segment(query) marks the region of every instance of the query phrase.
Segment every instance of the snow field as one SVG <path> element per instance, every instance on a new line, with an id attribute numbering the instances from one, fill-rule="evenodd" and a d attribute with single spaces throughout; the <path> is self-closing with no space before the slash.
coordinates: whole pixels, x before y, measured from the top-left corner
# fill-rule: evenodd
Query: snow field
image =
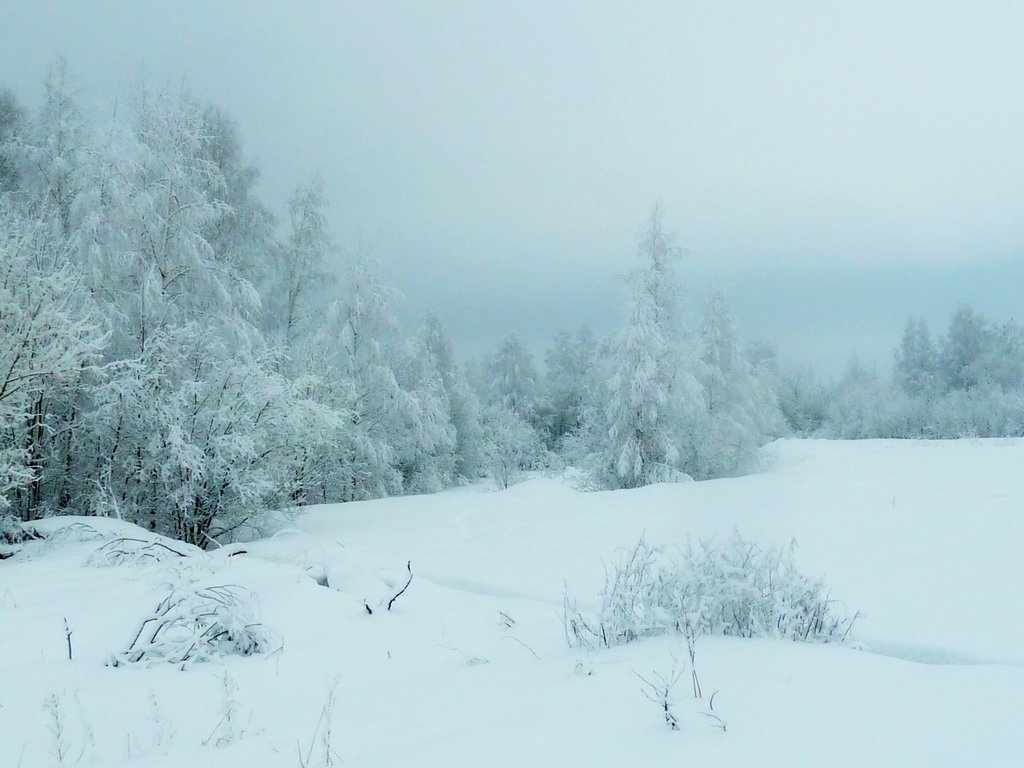
<path id="1" fill-rule="evenodd" d="M 310 765 L 327 765 L 319 720 L 334 686 L 331 745 L 335 764 L 367 766 L 764 765 L 1016 765 L 1024 751 L 1017 720 L 1024 701 L 1024 586 L 1021 569 L 1024 440 L 925 442 L 780 441 L 766 449 L 763 474 L 703 483 L 667 484 L 629 491 L 579 493 L 564 479 L 537 478 L 499 493 L 478 485 L 439 494 L 312 508 L 273 537 L 187 558 L 103 567 L 87 564 L 103 540 L 80 530 L 31 544 L 18 557 L 0 562 L 0 740 L 4 766 L 296 766 L 312 747 Z M 564 587 L 583 609 L 597 606 L 606 561 L 639 538 L 668 545 L 727 536 L 734 530 L 765 545 L 798 540 L 797 566 L 824 579 L 846 608 L 864 614 L 854 629 L 860 648 L 718 637 L 698 639 L 696 666 L 706 698 L 694 701 L 685 641 L 667 636 L 593 652 L 566 647 L 561 621 Z M 235 584 L 256 594 L 264 623 L 281 637 L 281 650 L 246 658 L 232 657 L 179 670 L 166 664 L 106 667 L 108 655 L 125 647 L 143 616 L 183 577 L 204 584 Z M 676 662 L 682 675 L 671 696 L 680 731 L 668 729 L 637 676 L 668 675 Z M 105 536 L 150 535 L 114 521 L 78 518 Z M 404 583 L 406 560 L 412 560 L 413 582 L 388 613 L 384 605 Z M 712 691 L 725 733 L 703 714 Z M 63 618 L 73 631 L 74 661 L 68 661 Z M 48 533 L 77 520 L 45 520 Z"/>

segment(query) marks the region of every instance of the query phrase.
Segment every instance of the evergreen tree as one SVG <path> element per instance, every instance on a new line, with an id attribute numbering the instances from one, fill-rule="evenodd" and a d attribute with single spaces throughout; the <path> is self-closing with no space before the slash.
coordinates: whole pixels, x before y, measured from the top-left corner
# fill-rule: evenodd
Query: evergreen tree
<path id="1" fill-rule="evenodd" d="M 700 388 L 695 374 L 696 356 L 683 332 L 678 305 L 680 289 L 673 266 L 680 252 L 663 229 L 659 211 L 655 208 L 639 248 L 642 266 L 629 276 L 631 300 L 627 327 L 611 338 L 609 347 L 611 374 L 597 398 L 604 406 L 593 414 L 601 423 L 588 429 L 592 444 L 592 465 L 597 481 L 608 487 L 635 487 L 655 482 L 685 478 L 696 447 L 690 441 L 691 428 L 700 414 Z"/>

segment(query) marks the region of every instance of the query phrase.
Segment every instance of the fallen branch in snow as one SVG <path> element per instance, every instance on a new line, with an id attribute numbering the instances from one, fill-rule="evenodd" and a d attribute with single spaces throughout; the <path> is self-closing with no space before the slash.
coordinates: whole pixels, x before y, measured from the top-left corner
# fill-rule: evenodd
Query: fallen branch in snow
<path id="1" fill-rule="evenodd" d="M 37 533 L 36 538 L 46 539 L 47 545 L 55 545 L 65 541 L 72 542 L 84 542 L 100 540 L 106 538 L 105 534 L 99 531 L 89 524 L 80 522 L 75 522 L 56 530 L 47 536 L 42 536 Z"/>
<path id="2" fill-rule="evenodd" d="M 411 569 L 411 561 L 407 561 L 407 569 L 409 574 L 408 579 L 405 584 L 389 601 L 387 605 L 387 610 L 391 611 L 392 607 L 395 602 L 407 589 L 411 583 L 413 576 Z"/>
<path id="3" fill-rule="evenodd" d="M 123 536 L 114 539 L 98 547 L 88 560 L 90 564 L 96 566 L 111 566 L 125 564 L 138 564 L 146 562 L 160 562 L 170 557 L 189 557 L 188 553 L 179 550 L 157 539 L 149 540 Z"/>

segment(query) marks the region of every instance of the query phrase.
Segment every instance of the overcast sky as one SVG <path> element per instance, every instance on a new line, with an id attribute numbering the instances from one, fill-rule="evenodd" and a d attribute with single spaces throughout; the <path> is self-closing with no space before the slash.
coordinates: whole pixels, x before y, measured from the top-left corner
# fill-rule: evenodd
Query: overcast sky
<path id="1" fill-rule="evenodd" d="M 615 276 L 633 267 L 639 231 L 656 199 L 685 253 L 681 272 L 696 303 L 714 286 L 724 287 L 746 337 L 776 342 L 783 358 L 836 372 L 852 355 L 887 366 L 907 315 L 920 313 L 939 329 L 961 301 L 997 319 L 1024 318 L 1024 2 L 662 3 L 538 2 L 151 2 L 0 0 L 0 80 L 30 105 L 38 103 L 43 75 L 56 56 L 65 56 L 87 102 L 101 103 L 137 82 L 180 87 L 223 107 L 240 123 L 245 148 L 262 170 L 261 195 L 279 210 L 293 187 L 320 171 L 332 202 L 332 229 L 341 244 L 362 243 L 381 259 L 383 275 L 406 295 L 406 316 L 433 306 L 468 352 L 491 348 L 508 330 L 517 330 L 539 350 L 557 330 L 587 323 L 600 335 L 621 319 L 623 297 Z"/>

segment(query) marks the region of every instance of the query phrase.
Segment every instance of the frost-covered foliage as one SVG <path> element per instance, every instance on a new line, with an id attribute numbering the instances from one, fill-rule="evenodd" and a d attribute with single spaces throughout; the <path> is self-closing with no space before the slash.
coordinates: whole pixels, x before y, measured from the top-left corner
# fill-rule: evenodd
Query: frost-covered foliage
<path id="1" fill-rule="evenodd" d="M 361 251 L 342 258 L 330 235 L 327 195 L 320 179 L 299 186 L 287 204 L 282 228 L 256 196 L 257 169 L 244 157 L 237 127 L 222 111 L 187 95 L 136 88 L 106 120 L 90 120 L 64 63 L 46 78 L 40 108 L 27 113 L 8 92 L 0 92 L 0 511 L 27 521 L 54 514 L 111 515 L 202 547 L 258 524 L 267 509 L 437 490 L 489 474 L 503 487 L 524 470 L 570 461 L 589 469 L 594 487 L 633 487 L 657 481 L 712 478 L 744 471 L 756 449 L 778 432 L 780 408 L 794 431 L 848 437 L 1024 434 L 1024 332 L 1012 322 L 997 326 L 966 307 L 956 313 L 946 335 L 933 340 L 922 320 L 908 325 L 892 382 L 856 367 L 831 388 L 804 376 L 782 375 L 743 348 L 722 296 L 713 296 L 701 323 L 688 315 L 674 267 L 680 253 L 655 210 L 639 247 L 640 266 L 629 275 L 629 311 L 624 328 L 599 342 L 586 333 L 558 335 L 538 371 L 530 343 L 512 333 L 477 367 L 463 367 L 441 322 L 431 315 L 415 334 L 404 331 L 395 315 L 396 292 L 383 283 Z"/>
<path id="2" fill-rule="evenodd" d="M 343 282 L 340 298 L 333 302 L 311 342 L 308 365 L 318 378 L 320 386 L 314 392 L 314 396 L 345 416 L 345 428 L 341 435 L 341 449 L 330 456 L 319 491 L 324 499 L 355 500 L 401 492 L 403 476 L 399 464 L 397 425 L 415 423 L 419 414 L 416 399 L 400 384 L 396 369 L 398 326 L 389 305 L 396 293 L 373 276 L 367 260 L 357 257 L 351 261 Z M 415 438 L 429 439 L 418 433 Z"/>
<path id="3" fill-rule="evenodd" d="M 303 342 L 313 334 L 316 325 L 315 308 L 334 278 L 326 268 L 325 261 L 333 247 L 326 223 L 328 205 L 321 179 L 317 178 L 311 182 L 298 188 L 288 202 L 288 233 L 286 241 L 275 250 L 268 274 L 263 277 L 267 287 L 276 285 L 277 291 L 264 291 L 265 325 L 272 334 L 277 334 L 290 354 L 298 355 Z"/>
<path id="4" fill-rule="evenodd" d="M 258 521 L 265 509 L 321 501 L 344 501 L 404 492 L 437 490 L 480 472 L 478 407 L 439 324 L 414 337 L 404 337 L 389 308 L 392 292 L 372 274 L 368 261 L 357 257 L 337 280 L 326 266 L 334 248 L 326 226 L 327 204 L 320 181 L 300 186 L 288 205 L 286 232 L 278 242 L 271 215 L 253 195 L 257 171 L 243 157 L 236 127 L 226 115 L 189 97 L 136 89 L 108 124 L 87 121 L 63 63 L 48 77 L 41 110 L 27 117 L 6 94 L 0 105 L 3 182 L 0 186 L 0 507 L 25 520 L 61 513 L 113 515 L 202 547 Z"/>
<path id="5" fill-rule="evenodd" d="M 0 545 L 12 545 L 22 543 L 33 539 L 42 538 L 32 528 L 24 524 L 12 515 L 7 514 L 5 515 L 0 515 Z"/>
<path id="6" fill-rule="evenodd" d="M 586 405 L 592 398 L 597 386 L 595 363 L 597 356 L 597 345 L 589 329 L 583 326 L 574 337 L 565 331 L 557 334 L 551 346 L 545 353 L 545 368 L 544 397 L 539 409 L 548 447 L 560 448 L 565 438 L 579 432 L 584 422 Z"/>
<path id="7" fill-rule="evenodd" d="M 485 402 L 489 404 L 500 404 L 513 411 L 526 421 L 533 421 L 536 417 L 539 401 L 539 375 L 533 363 L 533 356 L 517 334 L 512 333 L 502 341 L 495 355 L 486 362 L 487 389 L 488 397 Z"/>
<path id="8" fill-rule="evenodd" d="M 516 411 L 500 402 L 484 409 L 482 416 L 482 452 L 484 465 L 488 474 L 499 488 L 504 489 L 518 481 L 524 471 L 538 468 L 544 463 L 547 453 L 536 430 Z"/>
<path id="9" fill-rule="evenodd" d="M 453 467 L 457 480 L 474 478 L 479 475 L 481 467 L 481 439 L 480 402 L 472 388 L 465 370 L 456 357 L 453 345 L 442 321 L 434 313 L 429 313 L 419 333 L 419 342 L 422 346 L 423 354 L 429 357 L 430 363 L 440 377 L 443 399 L 448 411 L 448 420 L 454 432 Z"/>
<path id="10" fill-rule="evenodd" d="M 15 96 L 9 89 L 0 86 L 0 193 L 12 190 L 17 186 L 19 173 L 10 155 L 9 149 L 11 140 L 20 132 L 25 119 L 25 112 Z"/>
<path id="11" fill-rule="evenodd" d="M 857 617 L 839 613 L 822 582 L 801 574 L 794 565 L 795 546 L 763 550 L 737 533 L 721 544 L 705 543 L 670 556 L 663 548 L 650 547 L 643 538 L 608 568 L 599 611 L 594 617 L 582 615 L 567 597 L 565 607 L 566 634 L 570 645 L 611 647 L 643 637 L 678 632 L 693 636 L 712 634 L 746 637 L 768 637 L 811 642 L 845 642 Z"/>
<path id="12" fill-rule="evenodd" d="M 753 365 L 740 347 L 735 320 L 728 308 L 722 292 L 715 292 L 707 304 L 700 332 L 700 363 L 698 374 L 703 403 L 703 413 L 697 424 L 692 457 L 692 473 L 697 477 L 718 477 L 735 473 L 743 469 L 752 461 L 756 450 L 770 437 L 779 434 L 782 419 L 771 378 L 766 370 Z"/>
<path id="13" fill-rule="evenodd" d="M 844 438 L 938 438 L 1024 436 L 1024 329 L 1014 322 L 995 324 L 963 305 L 952 316 L 946 334 L 934 340 L 924 319 L 910 318 L 895 353 L 892 374 L 889 378 L 854 361 L 839 379 L 828 386 L 807 375 L 791 377 L 779 392 L 787 420 L 794 432 Z"/>
<path id="14" fill-rule="evenodd" d="M 227 655 L 247 656 L 266 652 L 274 647 L 274 635 L 260 623 L 258 605 L 254 595 L 241 587 L 230 585 L 197 587 L 188 586 L 172 590 L 141 623 L 126 647 L 111 656 L 110 666 L 158 663 L 185 665 Z"/>
<path id="15" fill-rule="evenodd" d="M 641 267 L 629 276 L 631 302 L 627 326 L 608 341 L 609 377 L 597 394 L 597 405 L 588 412 L 594 423 L 588 433 L 594 438 L 592 471 L 606 487 L 636 487 L 655 482 L 684 479 L 688 476 L 689 434 L 700 411 L 696 350 L 684 333 L 679 312 L 680 289 L 673 265 L 680 252 L 663 228 L 659 212 L 656 208 L 640 244 Z"/>
<path id="16" fill-rule="evenodd" d="M 50 234 L 46 219 L 33 221 L 20 216 L 0 201 L 0 514 L 12 505 L 26 519 L 31 519 L 42 502 L 41 475 L 52 440 L 53 420 L 49 414 L 54 401 L 66 402 L 77 381 L 87 376 L 107 341 L 91 302 L 82 292 L 82 274 L 67 259 L 67 251 Z"/>
<path id="17" fill-rule="evenodd" d="M 734 321 L 718 293 L 711 299 L 699 334 L 688 333 L 683 322 L 680 285 L 673 266 L 681 252 L 663 228 L 657 208 L 639 245 L 642 266 L 629 275 L 631 301 L 627 326 L 605 342 L 604 379 L 593 391 L 578 432 L 590 449 L 589 465 L 598 484 L 610 488 L 630 488 L 656 482 L 706 478 L 736 473 L 758 447 L 774 436 L 781 419 L 773 391 L 739 350 Z"/>

